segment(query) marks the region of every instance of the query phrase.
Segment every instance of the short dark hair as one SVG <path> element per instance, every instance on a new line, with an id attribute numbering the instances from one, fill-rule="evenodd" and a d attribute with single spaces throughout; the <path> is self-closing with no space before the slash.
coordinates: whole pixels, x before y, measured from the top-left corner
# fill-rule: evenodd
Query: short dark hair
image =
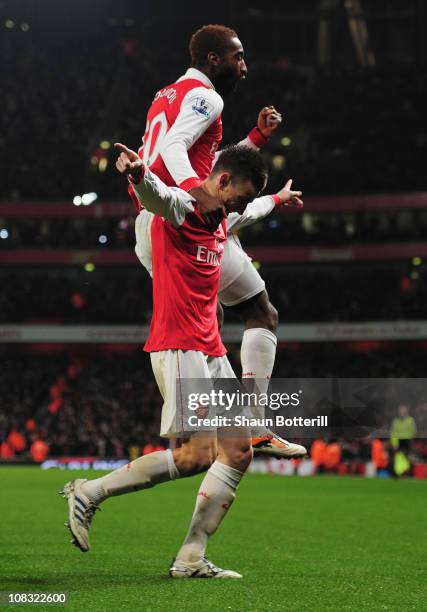
<path id="1" fill-rule="evenodd" d="M 247 146 L 241 145 L 231 145 L 223 149 L 218 158 L 212 172 L 216 174 L 222 171 L 229 172 L 237 177 L 250 180 L 258 192 L 263 189 L 268 178 L 268 169 L 260 153 L 256 150 Z"/>
<path id="2" fill-rule="evenodd" d="M 189 46 L 189 50 L 191 58 L 191 62 L 193 66 L 204 66 L 207 62 L 207 56 L 211 51 L 220 55 L 224 55 L 228 49 L 230 38 L 237 37 L 237 33 L 232 29 L 226 26 L 220 25 L 205 25 L 194 33 L 191 38 Z"/>

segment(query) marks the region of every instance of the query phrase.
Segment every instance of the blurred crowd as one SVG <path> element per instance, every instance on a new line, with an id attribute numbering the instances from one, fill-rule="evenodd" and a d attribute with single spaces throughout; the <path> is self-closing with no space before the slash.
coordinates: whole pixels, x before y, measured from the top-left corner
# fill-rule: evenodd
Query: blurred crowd
<path id="1" fill-rule="evenodd" d="M 310 457 L 315 467 L 315 473 L 351 474 L 366 475 L 366 464 L 370 462 L 373 468 L 369 475 L 390 476 L 396 477 L 412 475 L 416 475 L 423 478 L 427 477 L 427 444 L 425 439 L 412 439 L 409 444 L 405 445 L 405 453 L 390 439 L 369 438 L 358 440 L 350 440 L 343 438 L 325 440 L 319 439 L 310 441 Z M 423 464 L 414 468 L 414 463 Z"/>
<path id="2" fill-rule="evenodd" d="M 289 322 L 328 321 L 333 322 L 343 321 L 354 322 L 374 320 L 423 319 L 427 318 L 427 287 L 423 266 L 413 268 L 409 265 L 365 263 L 367 264 L 347 264 L 300 266 L 262 266 L 260 271 L 267 284 L 267 288 L 272 302 L 278 308 L 280 320 L 284 323 Z"/>
<path id="3" fill-rule="evenodd" d="M 259 270 L 265 281 L 272 303 L 277 307 L 281 323 L 295 322 L 338 321 L 347 322 L 369 320 L 427 319 L 427 285 L 424 265 L 414 266 L 407 262 L 400 264 L 367 264 L 269 265 L 262 265 Z M 135 256 L 135 265 L 111 268 L 97 267 L 91 273 L 81 268 L 34 269 L 6 268 L 0 273 L 0 323 L 38 322 L 88 324 L 147 324 L 151 317 L 151 281 L 146 271 L 140 266 Z M 225 309 L 225 323 L 237 321 L 232 309 Z"/>
<path id="4" fill-rule="evenodd" d="M 112 143 L 118 139 L 137 149 L 144 131 L 146 112 L 156 91 L 181 75 L 189 64 L 185 52 L 170 53 L 168 48 L 151 48 L 136 36 L 115 35 L 100 25 L 96 32 L 85 32 L 82 23 L 81 44 L 72 44 L 58 36 L 43 37 L 39 34 L 8 31 L 2 47 L 2 82 L 4 94 L 0 124 L 0 157 L 3 172 L 0 193 L 2 199 L 46 199 L 72 197 L 77 193 L 95 191 L 103 197 L 116 198 L 125 194 L 125 186 L 115 171 Z M 305 193 L 324 194 L 423 190 L 427 186 L 424 167 L 427 145 L 427 125 L 422 119 L 427 102 L 427 73 L 414 66 L 393 65 L 366 70 L 334 64 L 324 69 L 302 67 L 280 56 L 264 62 L 250 56 L 248 78 L 226 102 L 224 114 L 224 144 L 239 141 L 256 122 L 258 112 L 265 104 L 274 104 L 284 115 L 284 125 L 265 151 L 271 167 L 271 188 L 279 188 L 290 175 Z M 18 155 L 20 160 L 19 169 L 15 167 Z"/>
<path id="5" fill-rule="evenodd" d="M 5 229 L 8 234 L 6 238 L 0 240 L 0 249 L 31 248 L 48 250 L 53 249 L 132 249 L 135 245 L 134 217 L 119 219 L 100 217 L 102 218 L 88 219 L 81 217 L 77 218 L 34 219 L 20 218 L 0 218 L 0 229 Z"/>
<path id="6" fill-rule="evenodd" d="M 365 211 L 341 213 L 309 213 L 309 200 L 307 206 L 308 211 L 295 214 L 288 210 L 282 214 L 274 214 L 267 217 L 262 221 L 248 227 L 241 232 L 242 242 L 246 245 L 308 245 L 335 246 L 359 244 L 422 241 L 427 233 L 427 211 L 406 209 L 390 211 Z"/>
<path id="7" fill-rule="evenodd" d="M 328 213 L 316 214 L 307 212 L 297 213 L 287 210 L 281 214 L 273 214 L 240 232 L 241 238 L 245 245 L 345 245 L 371 243 L 422 241 L 427 233 L 427 211 L 405 209 L 392 211 L 366 211 L 342 213 Z M 135 243 L 134 228 L 134 216 L 123 218 L 83 218 L 85 217 L 36 219 L 26 218 L 0 218 L 0 230 L 7 230 L 7 237 L 0 238 L 0 249 L 32 248 L 45 249 L 132 249 Z M 133 206 L 129 199 L 129 214 L 131 215 Z"/>
<path id="8" fill-rule="evenodd" d="M 82 269 L 75 270 L 59 269 L 49 272 L 42 268 L 25 272 L 13 270 L 0 275 L 1 281 L 6 290 L 0 291 L 0 322 L 5 323 L 39 322 L 84 324 L 88 323 L 145 324 L 151 319 L 151 282 L 147 274 L 141 270 L 124 268 L 98 269 L 92 272 L 86 272 Z"/>
<path id="9" fill-rule="evenodd" d="M 5 460 L 30 458 L 41 461 L 48 456 L 134 457 L 166 444 L 158 436 L 162 401 L 151 371 L 149 358 L 139 350 L 128 353 L 105 353 L 92 347 L 74 354 L 30 354 L 4 347 L 1 351 L 0 387 L 2 391 L 2 410 L 0 414 L 0 457 Z M 317 345 L 279 351 L 274 372 L 275 377 L 299 378 L 310 377 L 346 377 L 351 378 L 424 376 L 425 347 L 411 347 L 353 353 L 341 345 Z M 339 461 L 366 461 L 371 451 L 371 440 L 339 441 Z M 336 447 L 333 453 L 321 455 L 320 451 L 313 457 L 325 470 L 336 467 L 332 460 L 337 454 Z M 236 370 L 239 374 L 239 346 L 231 346 L 229 356 Z M 414 452 L 422 458 L 427 450 L 424 444 L 414 445 Z M 398 407 L 392 401 L 388 418 L 390 425 Z M 325 442 L 337 443 L 336 439 Z"/>
<path id="10" fill-rule="evenodd" d="M 131 455 L 133 445 L 138 447 L 137 453 L 141 454 L 145 446 L 157 441 L 159 429 L 160 399 L 154 379 L 151 374 L 149 361 L 139 352 L 131 357 L 95 354 L 82 360 L 71 360 L 60 355 L 51 357 L 24 355 L 9 357 L 7 353 L 2 355 L 2 367 L 0 371 L 0 387 L 2 391 L 2 410 L 0 414 L 0 434 L 3 456 L 29 456 L 33 442 L 41 441 L 48 445 L 48 455 L 53 456 L 104 456 L 121 457 Z"/>

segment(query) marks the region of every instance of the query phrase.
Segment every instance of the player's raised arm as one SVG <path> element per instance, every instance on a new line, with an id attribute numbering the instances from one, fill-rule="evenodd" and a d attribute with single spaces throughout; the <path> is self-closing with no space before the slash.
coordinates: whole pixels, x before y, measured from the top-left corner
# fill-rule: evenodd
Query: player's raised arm
<path id="1" fill-rule="evenodd" d="M 258 115 L 257 126 L 252 129 L 246 137 L 237 144 L 245 146 L 259 150 L 268 142 L 280 125 L 282 121 L 282 114 L 276 110 L 274 106 L 270 105 L 262 108 Z M 215 164 L 221 152 L 222 151 L 217 151 L 215 155 L 214 164 Z"/>
<path id="2" fill-rule="evenodd" d="M 234 213 L 230 213 L 227 218 L 227 227 L 228 231 L 235 231 L 256 223 L 264 218 L 274 210 L 282 207 L 303 208 L 303 202 L 301 198 L 303 192 L 291 190 L 292 182 L 291 178 L 282 189 L 277 194 L 258 197 L 248 204 L 242 214 Z"/>
<path id="3" fill-rule="evenodd" d="M 186 213 L 194 211 L 191 196 L 179 190 L 173 189 L 167 186 L 155 175 L 146 168 L 137 153 L 120 143 L 115 143 L 115 148 L 120 154 L 116 162 L 116 166 L 120 173 L 128 177 L 139 200 L 147 210 L 168 220 L 177 227 L 181 225 L 184 221 Z"/>
<path id="4" fill-rule="evenodd" d="M 280 125 L 282 121 L 282 116 L 280 112 L 276 110 L 274 106 L 270 105 L 263 108 L 260 110 L 257 120 L 257 126 L 251 130 L 245 139 L 239 142 L 239 144 L 259 149 L 263 147 L 273 135 Z"/>

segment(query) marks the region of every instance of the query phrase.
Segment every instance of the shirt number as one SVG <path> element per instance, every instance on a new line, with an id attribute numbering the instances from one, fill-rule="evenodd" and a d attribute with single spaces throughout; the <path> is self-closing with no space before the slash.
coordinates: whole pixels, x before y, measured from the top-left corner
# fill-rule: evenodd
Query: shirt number
<path id="1" fill-rule="evenodd" d="M 142 158 L 146 166 L 150 167 L 154 162 L 159 154 L 163 140 L 168 130 L 168 124 L 165 113 L 162 111 L 154 117 L 151 121 L 147 121 L 146 130 L 144 139 L 143 152 Z"/>

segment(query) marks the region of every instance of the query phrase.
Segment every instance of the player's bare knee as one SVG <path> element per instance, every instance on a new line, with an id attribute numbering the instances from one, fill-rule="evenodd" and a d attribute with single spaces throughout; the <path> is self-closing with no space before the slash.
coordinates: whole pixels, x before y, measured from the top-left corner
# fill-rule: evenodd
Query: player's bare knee
<path id="1" fill-rule="evenodd" d="M 264 328 L 274 333 L 277 331 L 278 321 L 278 311 L 270 301 L 265 291 L 263 298 L 255 305 L 246 322 L 247 328 L 253 328 L 255 327 Z"/>
<path id="2" fill-rule="evenodd" d="M 180 454 L 175 460 L 175 464 L 181 476 L 186 476 L 195 475 L 203 472 L 207 470 L 213 462 L 211 456 L 208 454 L 205 455 L 201 454 L 187 454 Z"/>
<path id="3" fill-rule="evenodd" d="M 233 308 L 243 321 L 247 329 L 254 328 L 264 328 L 274 333 L 277 331 L 278 321 L 278 312 L 269 299 L 268 293 L 264 290 L 254 297 L 239 304 Z"/>
<path id="4" fill-rule="evenodd" d="M 193 467 L 195 471 L 194 473 L 201 473 L 207 471 L 215 460 L 216 456 L 214 453 L 212 448 L 205 448 L 201 449 L 198 449 L 196 453 L 194 453 L 193 458 Z"/>
<path id="5" fill-rule="evenodd" d="M 268 305 L 268 311 L 267 320 L 268 318 L 267 325 L 264 326 L 272 332 L 275 333 L 277 330 L 279 319 L 277 310 L 271 302 L 269 300 Z"/>
<path id="6" fill-rule="evenodd" d="M 216 458 L 216 449 L 215 444 L 210 441 L 195 444 L 187 443 L 180 448 L 174 451 L 174 459 L 176 467 L 181 475 L 193 475 L 207 471 Z"/>
<path id="7" fill-rule="evenodd" d="M 252 447 L 250 443 L 249 443 L 241 448 L 240 448 L 236 458 L 237 459 L 236 463 L 240 466 L 236 468 L 243 472 L 248 468 L 252 460 L 253 456 L 253 452 Z"/>
<path id="8" fill-rule="evenodd" d="M 225 449 L 218 456 L 219 461 L 223 462 L 240 471 L 245 472 L 251 462 L 253 455 L 252 447 L 249 440 L 247 441 Z"/>
<path id="9" fill-rule="evenodd" d="M 269 298 L 268 294 L 265 290 L 259 297 L 257 304 L 258 308 L 258 314 L 261 323 L 260 327 L 263 327 L 274 333 L 277 331 L 278 321 L 278 311 L 271 302 Z"/>

